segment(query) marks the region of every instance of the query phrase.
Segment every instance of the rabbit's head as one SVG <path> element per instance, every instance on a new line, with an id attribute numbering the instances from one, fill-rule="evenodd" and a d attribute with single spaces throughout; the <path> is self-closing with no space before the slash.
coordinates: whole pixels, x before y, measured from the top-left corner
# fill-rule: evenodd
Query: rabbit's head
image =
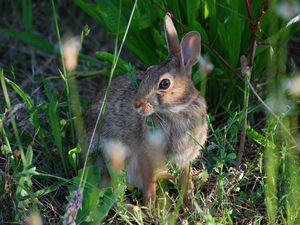
<path id="1" fill-rule="evenodd" d="M 148 116 L 155 112 L 165 113 L 178 112 L 186 108 L 190 102 L 194 100 L 198 95 L 191 78 L 191 71 L 192 67 L 198 60 L 201 48 L 201 41 L 199 33 L 195 31 L 190 32 L 185 35 L 180 44 L 175 27 L 169 15 L 166 15 L 165 20 L 165 33 L 169 54 L 168 59 L 159 64 L 149 67 L 145 73 L 139 87 L 137 95 L 134 101 L 134 107 L 141 115 Z"/>

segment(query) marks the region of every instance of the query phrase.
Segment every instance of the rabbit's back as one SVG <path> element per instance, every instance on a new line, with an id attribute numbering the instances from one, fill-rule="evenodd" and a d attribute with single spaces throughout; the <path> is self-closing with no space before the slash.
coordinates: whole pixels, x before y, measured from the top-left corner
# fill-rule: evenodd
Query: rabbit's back
<path id="1" fill-rule="evenodd" d="M 93 141 L 96 145 L 100 136 L 100 141 L 99 145 L 100 149 L 105 142 L 110 141 L 118 141 L 122 143 L 128 147 L 132 147 L 137 144 L 141 142 L 144 128 L 142 118 L 133 107 L 133 101 L 136 94 L 136 90 L 133 85 L 131 81 L 128 79 L 127 74 L 114 78 L 113 78 L 110 92 L 107 100 L 105 112 L 104 117 L 96 134 Z M 88 118 L 87 125 L 87 131 L 88 137 L 91 137 L 97 118 L 99 112 L 101 108 L 105 92 L 105 90 L 102 90 L 97 97 L 97 101 L 90 107 L 86 114 L 86 118 Z"/>

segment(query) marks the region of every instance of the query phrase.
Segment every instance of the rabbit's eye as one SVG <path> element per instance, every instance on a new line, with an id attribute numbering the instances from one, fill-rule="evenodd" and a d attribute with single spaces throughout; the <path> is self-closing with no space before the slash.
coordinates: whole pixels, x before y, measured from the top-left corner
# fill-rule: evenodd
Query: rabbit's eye
<path id="1" fill-rule="evenodd" d="M 159 88 L 162 89 L 168 89 L 169 88 L 171 83 L 169 79 L 165 79 L 161 80 L 161 81 L 159 85 Z"/>

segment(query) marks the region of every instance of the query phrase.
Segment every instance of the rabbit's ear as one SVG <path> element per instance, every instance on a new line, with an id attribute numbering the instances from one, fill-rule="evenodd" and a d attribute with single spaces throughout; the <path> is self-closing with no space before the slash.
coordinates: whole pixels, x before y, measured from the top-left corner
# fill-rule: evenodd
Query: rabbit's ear
<path id="1" fill-rule="evenodd" d="M 168 45 L 169 57 L 172 56 L 179 57 L 179 58 L 181 57 L 180 52 L 180 46 L 176 29 L 169 14 L 168 13 L 165 17 L 165 32 L 166 40 Z"/>
<path id="2" fill-rule="evenodd" d="M 195 31 L 191 31 L 185 35 L 181 42 L 181 48 L 182 62 L 185 68 L 191 67 L 192 66 L 198 61 L 200 55 L 201 49 L 201 39 L 199 33 Z"/>
<path id="3" fill-rule="evenodd" d="M 136 71 L 136 79 L 139 81 L 143 80 L 143 79 L 145 75 L 145 73 L 141 71 Z"/>

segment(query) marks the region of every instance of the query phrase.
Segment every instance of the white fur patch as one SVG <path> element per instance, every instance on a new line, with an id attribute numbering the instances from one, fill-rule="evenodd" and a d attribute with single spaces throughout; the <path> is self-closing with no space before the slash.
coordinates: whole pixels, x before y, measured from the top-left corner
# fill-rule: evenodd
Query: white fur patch
<path id="1" fill-rule="evenodd" d="M 106 139 L 104 140 L 103 141 L 103 150 L 106 155 L 110 157 L 116 157 L 120 158 L 124 160 L 127 154 L 128 150 L 127 151 L 127 146 L 124 145 L 121 141 L 117 140 L 109 139 L 111 140 Z"/>
<path id="2" fill-rule="evenodd" d="M 187 149 L 183 152 L 182 153 L 178 153 L 172 154 L 169 156 L 170 160 L 171 161 L 181 166 L 181 167 L 185 167 L 190 162 L 194 160 L 200 153 L 198 149 L 194 147 Z"/>
<path id="3" fill-rule="evenodd" d="M 187 108 L 190 104 L 191 103 L 187 103 L 185 104 L 177 105 L 169 108 L 169 111 L 175 113 L 182 111 L 186 109 L 187 109 Z"/>
<path id="4" fill-rule="evenodd" d="M 111 165 L 115 172 L 119 172 L 123 169 L 125 161 L 125 160 L 127 157 L 127 152 L 128 152 L 127 148 L 123 143 L 118 140 L 113 140 L 106 142 L 104 145 L 104 149 L 103 149 L 107 156 Z"/>

